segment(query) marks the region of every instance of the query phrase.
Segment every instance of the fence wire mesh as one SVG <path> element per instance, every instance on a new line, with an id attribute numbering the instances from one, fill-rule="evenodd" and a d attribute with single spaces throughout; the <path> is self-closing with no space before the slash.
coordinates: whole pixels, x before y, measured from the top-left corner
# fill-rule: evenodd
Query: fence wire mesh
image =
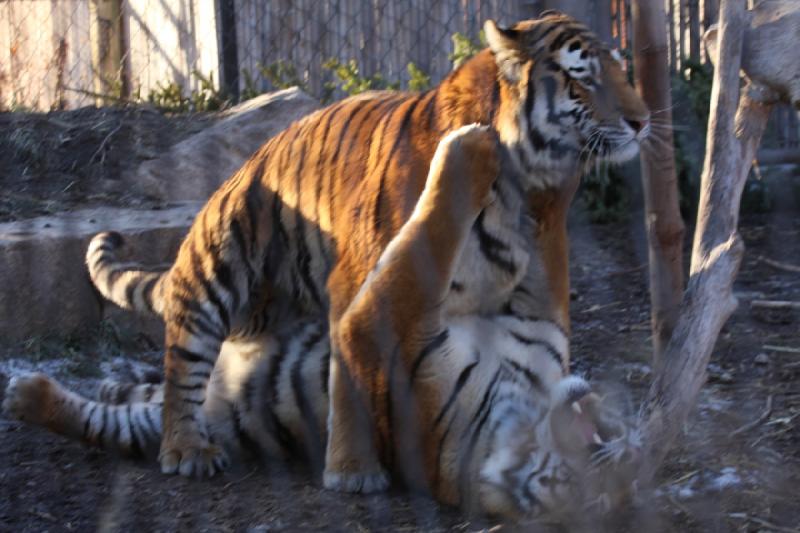
<path id="1" fill-rule="evenodd" d="M 535 16 L 544 8 L 559 3 L 545 0 L 61 0 L 0 0 L 0 109 L 45 111 L 144 100 L 173 110 L 212 109 L 228 100 L 244 99 L 269 90 L 297 85 L 323 101 L 366 88 L 418 88 L 428 80 L 434 85 L 453 68 L 454 34 L 478 43 L 481 24 L 490 17 L 503 24 Z M 699 45 L 699 29 L 712 23 L 716 15 L 712 0 L 665 0 L 672 23 L 669 29 L 671 66 L 675 74 L 684 75 L 687 67 L 707 60 Z M 605 39 L 623 49 L 631 47 L 631 0 L 587 0 L 590 9 L 583 18 Z M 798 120 L 795 113 L 781 108 L 765 138 L 771 147 L 797 147 Z"/>
<path id="2" fill-rule="evenodd" d="M 72 108 L 118 100 L 174 97 L 204 90 L 224 90 L 229 96 L 247 95 L 297 83 L 318 98 L 329 94 L 336 64 L 357 69 L 360 76 L 406 87 L 410 79 L 409 62 L 438 82 L 451 68 L 452 36 L 458 32 L 476 41 L 483 21 L 491 17 L 505 24 L 536 14 L 532 2 L 497 0 L 294 0 L 290 1 L 236 0 L 8 0 L 0 3 L 0 106 L 40 110 Z"/>

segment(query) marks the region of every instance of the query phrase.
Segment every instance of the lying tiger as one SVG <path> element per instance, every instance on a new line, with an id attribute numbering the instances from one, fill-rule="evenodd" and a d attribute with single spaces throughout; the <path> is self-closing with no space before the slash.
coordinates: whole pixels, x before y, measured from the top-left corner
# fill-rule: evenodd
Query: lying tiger
<path id="1" fill-rule="evenodd" d="M 558 323 L 536 318 L 538 301 L 524 289 L 513 292 L 507 312 L 483 315 L 448 316 L 440 306 L 442 297 L 450 290 L 458 259 L 477 216 L 492 198 L 491 191 L 500 166 L 495 136 L 487 127 L 467 126 L 445 137 L 434 155 L 426 185 L 413 214 L 387 248 L 361 288 L 349 312 L 350 320 L 365 322 L 376 336 L 391 330 L 396 319 L 407 320 L 408 343 L 421 338 L 434 340 L 411 361 L 392 361 L 393 392 L 386 397 L 396 439 L 383 459 L 406 484 L 429 492 L 438 500 L 473 512 L 518 518 L 561 509 L 608 494 L 614 498 L 628 486 L 625 471 L 633 465 L 639 447 L 635 435 L 604 409 L 583 379 L 565 375 L 562 362 L 567 355 L 568 339 Z M 226 342 L 212 374 L 202 412 L 212 441 L 237 458 L 248 450 L 274 457 L 284 457 L 302 449 L 313 465 L 321 466 L 328 436 L 330 343 L 326 316 L 301 317 L 277 332 L 256 338 Z M 12 416 L 88 443 L 133 455 L 157 450 L 162 435 L 163 385 L 105 385 L 97 402 L 68 391 L 43 374 L 15 378 L 9 383 L 3 407 Z M 426 258 L 435 249 L 431 276 L 415 276 L 419 254 Z M 397 357 L 410 352 L 398 349 Z"/>
<path id="2" fill-rule="evenodd" d="M 327 488 L 367 492 L 384 489 L 387 478 L 380 458 L 393 438 L 384 396 L 395 381 L 386 371 L 388 358 L 397 345 L 386 335 L 382 345 L 365 336 L 349 311 L 354 299 L 384 250 L 407 223 L 423 191 L 434 152 L 441 138 L 468 123 L 492 125 L 507 153 L 507 164 L 495 183 L 495 199 L 475 218 L 447 292 L 438 295 L 447 316 L 497 313 L 508 308 L 513 290 L 547 291 L 549 301 L 542 316 L 555 319 L 567 330 L 568 277 L 565 211 L 583 166 L 596 160 L 623 161 L 635 156 L 648 130 L 649 113 L 611 51 L 584 26 L 564 14 L 549 13 L 537 20 L 522 21 L 505 29 L 488 20 L 485 27 L 488 48 L 466 62 L 433 89 L 423 93 L 369 92 L 337 102 L 296 122 L 271 139 L 219 188 L 199 213 L 169 270 L 156 273 L 121 269 L 115 259 L 119 238 L 95 240 L 88 256 L 91 277 L 104 296 L 125 307 L 155 311 L 165 319 L 165 381 L 162 443 L 159 457 L 162 471 L 187 475 L 210 474 L 225 466 L 225 453 L 211 443 L 201 416 L 207 383 L 224 341 L 285 329 L 294 311 L 328 316 L 332 350 L 330 381 L 330 425 L 323 480 Z M 405 318 L 391 322 L 409 360 L 427 346 L 408 333 Z M 534 245 L 541 247 L 540 259 L 533 262 L 528 251 Z M 537 226 L 523 223 L 533 213 Z"/>

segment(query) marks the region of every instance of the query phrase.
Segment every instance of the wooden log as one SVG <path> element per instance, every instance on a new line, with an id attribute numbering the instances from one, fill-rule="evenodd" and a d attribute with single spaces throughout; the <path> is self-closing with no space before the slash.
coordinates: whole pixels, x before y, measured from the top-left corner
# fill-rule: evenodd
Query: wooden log
<path id="1" fill-rule="evenodd" d="M 800 164 L 800 148 L 783 148 L 779 149 L 762 149 L 758 151 L 756 159 L 759 165 L 765 166 L 770 165 L 795 164 Z"/>

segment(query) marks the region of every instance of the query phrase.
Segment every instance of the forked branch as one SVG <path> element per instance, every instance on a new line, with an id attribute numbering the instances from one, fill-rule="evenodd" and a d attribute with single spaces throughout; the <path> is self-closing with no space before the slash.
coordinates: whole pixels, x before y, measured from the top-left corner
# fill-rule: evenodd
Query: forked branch
<path id="1" fill-rule="evenodd" d="M 737 232 L 739 200 L 769 114 L 771 105 L 756 98 L 751 89 L 746 89 L 740 101 L 739 74 L 741 64 L 743 33 L 748 18 L 743 0 L 723 0 L 721 6 L 718 51 L 712 91 L 706 153 L 688 286 L 681 305 L 680 317 L 659 365 L 641 413 L 645 460 L 639 475 L 641 481 L 650 481 L 694 407 L 699 392 L 706 379 L 706 368 L 720 330 L 736 307 L 732 287 L 745 248 Z"/>

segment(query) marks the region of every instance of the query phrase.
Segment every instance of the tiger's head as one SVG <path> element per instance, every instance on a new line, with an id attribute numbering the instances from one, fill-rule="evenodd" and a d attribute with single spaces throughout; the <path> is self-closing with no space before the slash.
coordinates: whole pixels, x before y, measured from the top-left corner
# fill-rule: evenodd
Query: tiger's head
<path id="1" fill-rule="evenodd" d="M 550 392 L 550 402 L 547 410 L 532 417 L 521 413 L 498 431 L 489 455 L 483 464 L 480 476 L 480 503 L 483 513 L 520 520 L 536 518 L 544 514 L 568 519 L 573 511 L 594 508 L 601 513 L 607 512 L 629 496 L 641 456 L 640 434 L 617 411 L 604 404 L 583 378 L 570 376 L 560 381 Z"/>
<path id="2" fill-rule="evenodd" d="M 501 87 L 513 95 L 513 103 L 498 115 L 498 131 L 518 166 L 532 181 L 531 186 L 552 186 L 563 170 L 580 169 L 582 165 L 599 160 L 617 163 L 627 161 L 637 155 L 641 144 L 650 132 L 650 114 L 644 102 L 629 83 L 618 54 L 600 41 L 583 25 L 563 13 L 547 12 L 539 19 L 519 22 L 509 28 L 500 28 L 492 19 L 486 22 L 484 28 L 486 39 L 498 68 Z"/>

